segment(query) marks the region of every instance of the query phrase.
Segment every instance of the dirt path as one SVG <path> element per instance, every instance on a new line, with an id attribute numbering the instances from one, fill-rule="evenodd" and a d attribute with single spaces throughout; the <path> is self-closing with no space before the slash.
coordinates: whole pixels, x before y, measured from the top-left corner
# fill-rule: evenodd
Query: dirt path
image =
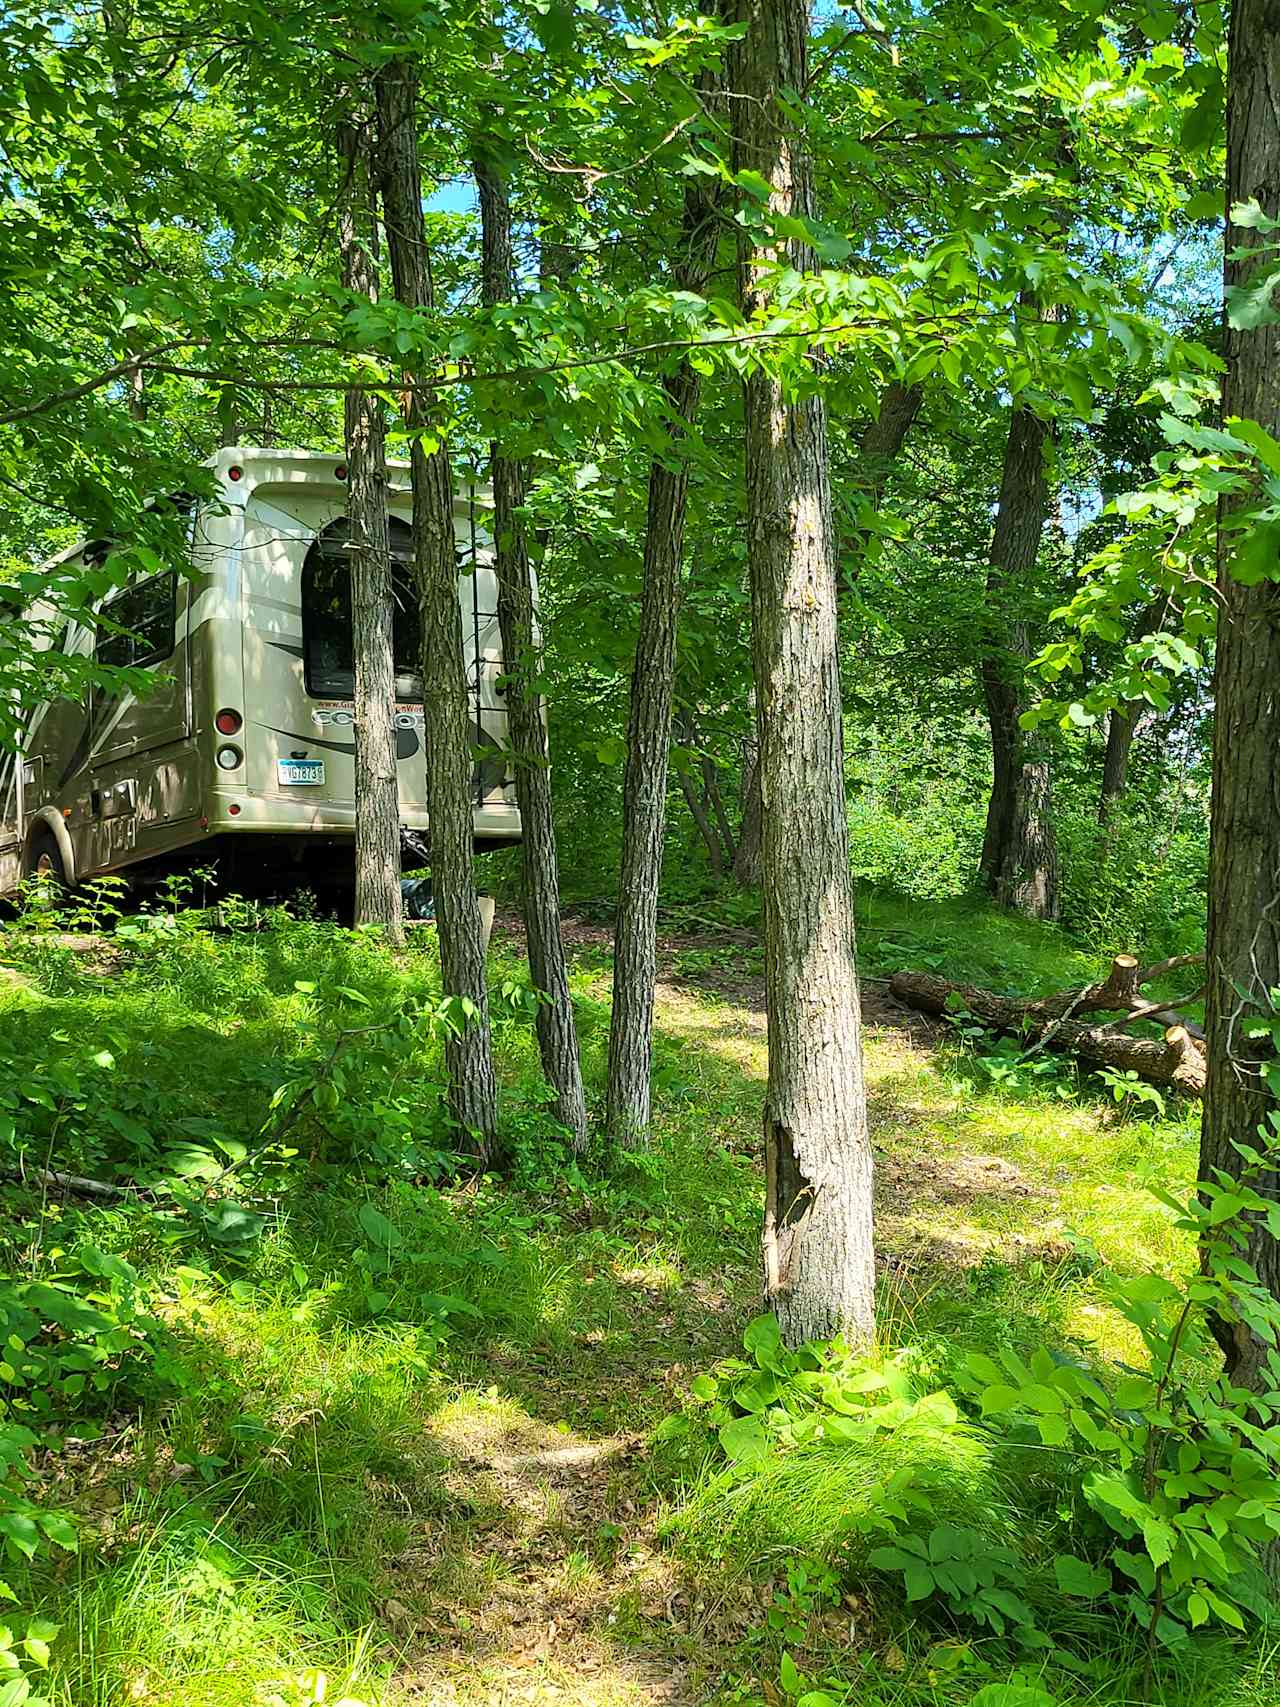
<path id="1" fill-rule="evenodd" d="M 741 1640 L 761 1625 L 769 1593 L 720 1580 L 689 1581 L 659 1535 L 663 1488 L 645 1454 L 643 1433 L 599 1433 L 544 1419 L 558 1403 L 581 1414 L 583 1382 L 611 1383 L 611 1415 L 632 1404 L 638 1419 L 655 1414 L 655 1396 L 674 1410 L 690 1374 L 736 1349 L 742 1324 L 755 1307 L 754 1283 L 745 1276 L 738 1296 L 689 1295 L 683 1314 L 672 1317 L 670 1299 L 635 1291 L 636 1355 L 604 1371 L 581 1362 L 559 1370 L 498 1358 L 431 1420 L 429 1449 L 439 1456 L 441 1507 L 400 1562 L 407 1591 L 383 1607 L 385 1622 L 405 1642 L 400 1699 L 433 1707 L 640 1707 L 641 1702 L 697 1707 L 746 1664 Z M 982 1247 L 934 1230 L 996 1197 L 1018 1204 L 1035 1191 L 1008 1162 L 938 1141 L 956 1104 L 943 1094 L 932 1053 L 938 1030 L 869 987 L 864 1009 L 872 1126 L 877 1155 L 882 1275 L 910 1289 L 915 1275 L 980 1260 Z M 748 965 L 755 938 L 728 932 L 724 960 L 702 965 L 709 939 L 666 937 L 661 941 L 656 1036 L 716 1060 L 736 1099 L 728 1114 L 735 1149 L 754 1155 L 758 1102 L 767 1068 L 763 981 Z M 577 950 L 608 950 L 611 933 L 601 926 L 570 923 L 566 933 Z M 518 939 L 518 922 L 507 915 L 495 928 Z M 536 1394 L 538 1419 L 520 1402 Z"/>

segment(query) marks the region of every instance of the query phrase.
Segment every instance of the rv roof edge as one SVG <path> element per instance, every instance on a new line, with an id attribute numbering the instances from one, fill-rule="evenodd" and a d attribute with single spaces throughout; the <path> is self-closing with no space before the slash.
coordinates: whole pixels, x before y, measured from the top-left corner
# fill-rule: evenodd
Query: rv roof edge
<path id="1" fill-rule="evenodd" d="M 345 463 L 340 453 L 246 445 L 221 448 L 205 463 L 246 498 L 249 492 L 262 487 L 303 484 L 344 486 L 345 482 Z M 459 480 L 455 490 L 455 510 L 465 512 L 473 501 L 486 510 L 492 507 L 492 489 L 487 480 Z M 388 459 L 387 468 L 395 478 L 393 488 L 396 494 L 410 495 L 408 461 Z M 240 471 L 233 477 L 229 474 L 232 469 Z"/>

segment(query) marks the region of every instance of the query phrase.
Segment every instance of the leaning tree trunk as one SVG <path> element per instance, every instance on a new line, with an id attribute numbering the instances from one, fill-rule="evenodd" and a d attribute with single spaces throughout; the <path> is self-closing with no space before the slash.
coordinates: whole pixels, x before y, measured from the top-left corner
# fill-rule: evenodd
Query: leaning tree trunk
<path id="1" fill-rule="evenodd" d="M 503 650 L 508 728 L 522 828 L 523 909 L 531 974 L 536 988 L 549 998 L 538 1006 L 535 1023 L 544 1074 L 555 1095 L 556 1118 L 570 1131 L 575 1150 L 582 1151 L 587 1144 L 587 1113 L 560 920 L 557 849 L 552 808 L 548 748 L 541 699 L 536 690 L 538 655 L 533 578 L 521 512 L 525 497 L 524 467 L 494 443 L 489 449 L 494 502 L 495 568 L 498 586 L 497 605 Z M 482 299 L 491 308 L 511 299 L 514 291 L 510 204 L 502 171 L 493 160 L 478 156 L 475 166 L 482 226 Z"/>
<path id="2" fill-rule="evenodd" d="M 393 629 L 393 597 L 387 498 L 385 427 L 381 401 L 371 392 L 355 386 L 345 394 L 344 419 L 347 470 L 353 675 L 355 818 L 355 922 L 382 925 L 393 943 L 403 942 Z M 344 176 L 337 220 L 343 284 L 355 295 L 376 304 L 379 278 L 374 257 L 369 133 L 366 124 L 340 123 L 337 146 Z"/>
<path id="3" fill-rule="evenodd" d="M 748 537 L 763 816 L 762 885 L 764 912 L 769 1061 L 764 1118 L 766 1201 L 763 1246 L 766 1298 L 789 1345 L 842 1333 L 855 1343 L 867 1343 L 873 1331 L 872 1158 L 867 1129 L 843 767 L 835 565 L 824 401 L 815 389 L 799 397 L 765 369 L 749 373 L 744 390 Z M 735 168 L 760 173 L 769 185 L 769 212 L 789 219 L 812 214 L 808 168 L 789 104 L 806 84 L 808 10 L 805 0 L 749 0 L 735 107 Z M 742 250 L 743 305 L 748 318 L 766 317 L 779 246 L 759 237 Z M 793 237 L 782 246 L 798 271 L 812 267 L 813 255 Z"/>
<path id="4" fill-rule="evenodd" d="M 1105 826 L 1111 818 L 1114 808 L 1126 790 L 1131 750 L 1141 712 L 1136 705 L 1123 705 L 1113 709 L 1109 715 L 1099 798 L 1098 819 Z M 1150 604 L 1138 622 L 1133 639 L 1138 641 L 1160 630 L 1169 607 L 1169 599 L 1162 595 Z"/>
<path id="5" fill-rule="evenodd" d="M 405 388 L 405 419 L 410 432 L 415 559 L 421 620 L 426 803 L 444 995 L 459 1000 L 446 1046 L 449 1112 L 474 1144 L 481 1162 L 491 1160 L 496 1136 L 497 1098 L 488 1010 L 484 942 L 473 868 L 472 732 L 469 718 L 453 515 L 453 482 L 449 453 L 442 437 L 429 453 L 421 436 L 428 427 L 421 392 L 412 388 L 413 374 Z M 417 76 L 410 61 L 400 58 L 389 61 L 378 74 L 377 91 L 384 214 L 396 297 L 408 309 L 432 307 L 417 142 Z"/>
<path id="6" fill-rule="evenodd" d="M 613 993 L 607 1073 L 606 1131 L 622 1149 L 641 1148 L 648 1142 L 651 1110 L 652 1030 L 656 968 L 657 909 L 665 828 L 680 583 L 689 470 L 681 444 L 695 415 L 700 392 L 700 375 L 684 360 L 664 384 L 670 447 L 652 462 L 649 477 L 642 594 L 632 675 L 623 784 L 623 829 L 613 967 Z M 686 291 L 701 291 L 714 264 L 719 227 L 715 195 L 701 175 L 687 178 L 677 282 Z M 711 89 L 710 75 L 703 80 L 703 100 Z"/>
<path id="7" fill-rule="evenodd" d="M 1024 405 L 1014 405 L 1011 416 L 987 578 L 988 608 L 993 627 L 979 671 L 991 729 L 993 781 L 980 864 L 981 880 L 999 903 L 1043 920 L 1058 917 L 1057 857 L 1051 810 L 1050 772 L 1047 757 L 1021 728 L 1023 675 L 1032 650 L 1027 624 L 1016 608 L 1027 596 L 1046 519 L 1048 492 L 1044 463 L 1048 426 Z M 1016 610 L 1012 620 L 999 616 L 1011 601 Z"/>
<path id="8" fill-rule="evenodd" d="M 1234 511 L 1257 498 L 1251 493 L 1222 499 L 1219 518 L 1218 617 L 1214 682 L 1215 705 L 1208 917 L 1206 1024 L 1209 1062 L 1202 1130 L 1200 1174 L 1208 1180 L 1219 1169 L 1235 1176 L 1242 1165 L 1234 1144 L 1256 1145 L 1259 1128 L 1275 1143 L 1269 1123 L 1280 1103 L 1264 1075 L 1276 1066 L 1276 1047 L 1266 1027 L 1251 1028 L 1250 1019 L 1271 1018 L 1271 992 L 1280 986 L 1280 658 L 1276 583 L 1267 579 L 1247 587 L 1231 575 L 1230 559 L 1241 537 L 1230 530 Z M 1227 207 L 1256 200 L 1267 221 L 1280 219 L 1280 21 L 1275 0 L 1236 0 L 1230 12 Z M 1256 421 L 1271 435 L 1280 434 L 1280 325 L 1266 322 L 1248 331 L 1227 327 L 1223 415 Z M 1265 1372 L 1269 1347 L 1245 1322 L 1218 1324 L 1229 1375 L 1240 1386 L 1272 1385 Z M 1266 224 L 1237 227 L 1229 234 L 1226 285 L 1240 286 L 1271 259 Z M 1273 1294 L 1280 1297 L 1280 1243 L 1256 1222 L 1249 1230 L 1248 1259 Z M 1271 1173 L 1259 1188 L 1271 1198 L 1280 1193 L 1280 1173 Z"/>

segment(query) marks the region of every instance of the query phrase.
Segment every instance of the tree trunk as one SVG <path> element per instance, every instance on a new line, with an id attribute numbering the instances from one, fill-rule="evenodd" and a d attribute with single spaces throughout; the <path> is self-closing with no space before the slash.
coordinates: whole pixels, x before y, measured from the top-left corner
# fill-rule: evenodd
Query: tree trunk
<path id="1" fill-rule="evenodd" d="M 657 908 L 665 827 L 680 582 L 689 470 L 681 443 L 697 410 L 701 378 L 685 360 L 665 382 L 669 448 L 650 464 L 642 594 L 631 687 L 623 786 L 623 827 L 613 969 L 613 997 L 607 1074 L 606 1131 L 621 1148 L 639 1148 L 647 1144 L 651 1111 L 652 1025 L 656 971 Z M 686 179 L 680 258 L 675 269 L 679 289 L 701 291 L 714 264 L 718 232 L 716 197 L 701 175 Z M 711 89 L 710 76 L 703 78 L 703 100 Z"/>
<path id="2" fill-rule="evenodd" d="M 1124 793 L 1127 782 L 1129 757 L 1136 729 L 1136 715 L 1125 707 L 1116 707 L 1109 713 L 1098 811 L 1099 823 L 1106 824 L 1116 803 Z"/>
<path id="3" fill-rule="evenodd" d="M 867 1130 L 843 766 L 835 565 L 824 401 L 817 390 L 799 397 L 765 370 L 748 374 L 744 389 L 748 549 L 753 619 L 753 661 L 759 713 L 763 837 L 762 866 L 769 1061 L 764 1117 L 766 1201 L 763 1241 L 765 1294 L 789 1346 L 838 1334 L 865 1345 L 873 1332 L 872 1157 Z M 735 107 L 735 168 L 759 172 L 770 186 L 769 212 L 785 218 L 812 213 L 807 162 L 784 105 L 806 86 L 808 9 L 803 0 L 748 0 Z M 742 301 L 748 319 L 769 314 L 768 279 L 778 260 L 778 245 L 743 238 Z M 812 268 L 813 254 L 793 238 L 784 245 L 788 262 L 799 270 Z"/>
<path id="4" fill-rule="evenodd" d="M 1274 580 L 1246 587 L 1230 574 L 1229 558 L 1240 542 L 1229 528 L 1233 510 L 1256 499 L 1252 494 L 1223 498 L 1219 515 L 1218 614 L 1214 684 L 1215 707 L 1208 916 L 1206 1025 L 1210 1058 L 1202 1128 L 1200 1176 L 1207 1179 L 1218 1169 L 1235 1176 L 1242 1166 L 1234 1142 L 1259 1145 L 1259 1127 L 1274 1144 L 1268 1122 L 1279 1105 L 1263 1074 L 1277 1063 L 1271 1036 L 1250 1037 L 1249 1020 L 1271 1016 L 1269 992 L 1280 986 L 1280 793 L 1276 760 L 1280 745 L 1280 604 Z M 1275 0 L 1236 0 L 1230 12 L 1227 207 L 1255 199 L 1269 221 L 1280 217 L 1280 9 Z M 1265 323 L 1251 330 L 1226 329 L 1223 416 L 1255 420 L 1270 434 L 1280 433 L 1280 325 Z M 1240 1386 L 1267 1386 L 1267 1345 L 1241 1321 L 1218 1324 L 1229 1375 Z M 1267 266 L 1273 237 L 1260 227 L 1236 227 L 1228 233 L 1227 288 L 1243 284 L 1257 266 Z M 1280 1297 L 1280 1244 L 1256 1223 L 1251 1229 L 1247 1258 L 1272 1293 Z M 1280 1174 L 1271 1173 L 1258 1186 L 1269 1197 L 1280 1193 Z M 1230 258 L 1237 247 L 1264 250 L 1261 257 Z"/>
<path id="5" fill-rule="evenodd" d="M 1109 715 L 1098 811 L 1099 823 L 1106 825 L 1113 808 L 1126 789 L 1130 754 L 1140 715 L 1136 707 L 1125 706 L 1113 709 Z M 1169 605 L 1168 596 L 1161 596 L 1150 604 L 1137 624 L 1133 640 L 1138 641 L 1158 631 L 1163 624 Z"/>
<path id="6" fill-rule="evenodd" d="M 353 667 L 355 810 L 355 922 L 382 925 L 393 943 L 403 942 L 393 626 L 393 597 L 388 514 L 384 418 L 381 401 L 370 392 L 354 388 L 345 393 L 344 414 Z M 343 285 L 373 304 L 378 300 L 377 266 L 374 259 L 369 136 L 367 128 L 345 121 L 338 126 L 338 153 L 344 177 L 338 213 L 338 233 Z"/>
<path id="7" fill-rule="evenodd" d="M 405 388 L 405 420 L 412 437 L 413 531 L 421 623 L 426 803 L 444 995 L 456 999 L 455 1026 L 446 1043 L 448 1102 L 453 1119 L 470 1136 L 482 1164 L 492 1159 L 496 1135 L 497 1099 L 488 1012 L 484 940 L 473 869 L 472 732 L 468 710 L 453 512 L 453 481 L 448 449 L 442 437 L 429 452 L 420 435 L 429 429 L 420 393 Z M 400 58 L 388 62 L 377 76 L 381 176 L 388 245 L 396 297 L 408 309 L 432 307 L 417 145 L 417 76 L 410 61 Z"/>
<path id="8" fill-rule="evenodd" d="M 873 507 L 878 507 L 882 500 L 889 475 L 923 403 L 924 391 L 921 384 L 906 385 L 899 381 L 891 381 L 885 387 L 880 398 L 877 416 L 863 431 L 859 444 L 859 484 Z"/>
<path id="9" fill-rule="evenodd" d="M 1057 855 L 1052 819 L 1049 760 L 1020 726 L 1023 674 L 1032 650 L 1026 619 L 1016 613 L 1032 579 L 1047 513 L 1048 490 L 1043 459 L 1048 427 L 1028 408 L 1017 404 L 1012 410 L 987 579 L 988 609 L 993 618 L 991 635 L 979 671 L 991 729 L 993 779 L 980 865 L 981 880 L 999 904 L 1045 920 L 1058 916 Z M 996 615 L 1012 602 L 1016 612 L 1011 622 Z"/>
<path id="10" fill-rule="evenodd" d="M 570 1131 L 575 1151 L 586 1149 L 587 1113 L 560 920 L 557 849 L 551 798 L 548 746 L 540 696 L 535 687 L 539 664 L 533 578 L 521 511 L 525 498 L 525 468 L 494 443 L 489 449 L 494 502 L 495 568 L 498 583 L 497 610 L 502 640 L 509 741 L 514 759 L 516 789 L 522 824 L 522 894 L 529 964 L 534 984 L 549 1000 L 538 1005 L 535 1022 L 543 1073 L 555 1096 L 556 1118 Z M 514 294 L 510 204 L 501 168 L 480 156 L 474 167 L 479 196 L 482 234 L 482 300 L 490 308 L 510 300 Z"/>
<path id="11" fill-rule="evenodd" d="M 743 887 L 754 887 L 759 884 L 761 875 L 761 856 L 763 821 L 758 743 L 752 740 L 743 756 L 746 776 L 742 799 L 742 823 L 733 865 L 733 875 L 736 882 Z"/>

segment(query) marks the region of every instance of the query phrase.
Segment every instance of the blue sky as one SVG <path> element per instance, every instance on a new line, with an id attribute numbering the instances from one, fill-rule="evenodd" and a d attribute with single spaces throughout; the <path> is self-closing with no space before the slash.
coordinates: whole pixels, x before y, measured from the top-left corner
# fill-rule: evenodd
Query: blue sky
<path id="1" fill-rule="evenodd" d="M 426 203 L 427 210 L 431 212 L 454 213 L 470 213 L 476 211 L 476 198 L 474 184 L 469 178 L 460 178 L 442 185 L 429 196 Z"/>

